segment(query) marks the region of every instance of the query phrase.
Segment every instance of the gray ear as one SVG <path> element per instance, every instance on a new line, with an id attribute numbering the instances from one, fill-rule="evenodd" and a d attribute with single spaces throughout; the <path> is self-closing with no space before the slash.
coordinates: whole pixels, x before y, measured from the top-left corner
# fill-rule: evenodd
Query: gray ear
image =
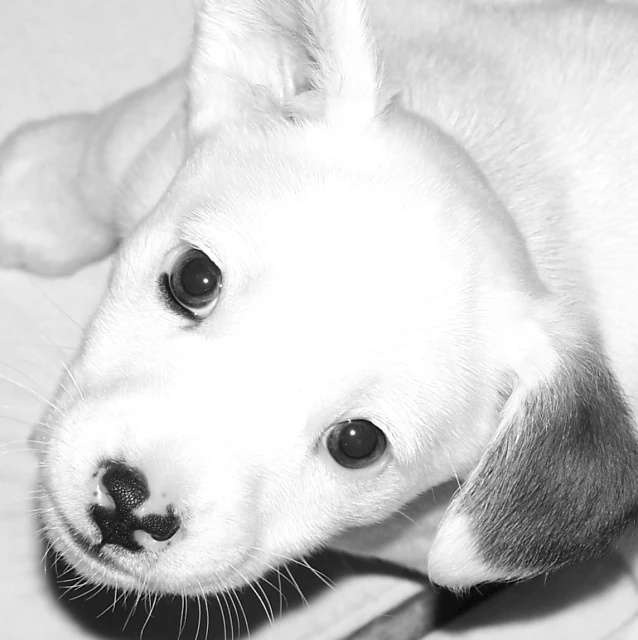
<path id="1" fill-rule="evenodd" d="M 376 51 L 371 38 L 361 0 L 301 0 L 295 3 L 276 0 L 200 0 L 192 57 L 189 70 L 190 122 L 191 133 L 197 135 L 221 123 L 233 122 L 244 117 L 252 110 L 264 112 L 293 108 L 300 96 L 329 119 L 345 117 L 352 123 L 365 123 L 376 116 L 378 87 Z"/>
<path id="2" fill-rule="evenodd" d="M 610 543 L 638 514 L 638 445 L 633 417 L 620 388 L 599 346 L 592 340 L 582 340 L 579 344 L 557 350 L 558 360 L 551 367 L 551 373 L 529 386 L 519 381 L 505 406 L 500 426 L 479 464 L 454 499 L 437 535 L 430 557 L 430 576 L 436 582 L 455 588 L 492 580 L 515 580 L 553 571 L 565 565 L 602 554 Z"/>

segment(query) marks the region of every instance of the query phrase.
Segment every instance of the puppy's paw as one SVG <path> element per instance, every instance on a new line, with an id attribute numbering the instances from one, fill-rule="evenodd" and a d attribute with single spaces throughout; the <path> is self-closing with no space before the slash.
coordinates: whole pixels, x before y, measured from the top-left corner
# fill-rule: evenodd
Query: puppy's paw
<path id="1" fill-rule="evenodd" d="M 91 115 L 77 115 L 28 124 L 17 130 L 0 145 L 0 267 L 19 268 L 45 275 L 60 275 L 72 272 L 88 263 L 103 257 L 112 250 L 116 240 L 114 231 L 107 223 L 92 215 L 83 180 L 85 168 L 85 150 L 91 122 Z"/>

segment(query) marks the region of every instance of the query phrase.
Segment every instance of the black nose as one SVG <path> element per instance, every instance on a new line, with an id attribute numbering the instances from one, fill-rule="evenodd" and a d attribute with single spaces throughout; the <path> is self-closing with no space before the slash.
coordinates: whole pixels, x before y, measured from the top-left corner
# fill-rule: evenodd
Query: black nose
<path id="1" fill-rule="evenodd" d="M 143 547 L 133 534 L 137 531 L 145 531 L 158 541 L 165 541 L 173 537 L 180 527 L 180 523 L 171 506 L 167 505 L 166 514 L 147 514 L 140 517 L 135 514 L 135 510 L 142 506 L 151 495 L 147 480 L 141 471 L 120 462 L 111 462 L 104 465 L 105 470 L 101 479 L 102 490 L 112 499 L 112 505 L 93 505 L 90 509 L 90 515 L 102 534 L 102 544 L 114 544 L 132 551 L 141 551 Z"/>

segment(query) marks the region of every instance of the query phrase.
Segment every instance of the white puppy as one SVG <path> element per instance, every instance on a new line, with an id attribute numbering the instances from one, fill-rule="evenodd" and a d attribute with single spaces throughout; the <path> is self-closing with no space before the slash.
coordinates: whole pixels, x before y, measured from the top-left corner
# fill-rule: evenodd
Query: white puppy
<path id="1" fill-rule="evenodd" d="M 408 0 L 207 0 L 201 4 L 191 60 L 185 68 L 96 115 L 73 116 L 24 128 L 0 152 L 0 260 L 6 265 L 59 274 L 107 254 L 124 235 L 107 292 L 57 403 L 41 430 L 45 524 L 56 549 L 88 578 L 146 592 L 212 593 L 244 583 L 289 558 L 330 544 L 407 564 L 452 587 L 533 576 L 600 553 L 637 514 L 638 446 L 633 417 L 638 399 L 638 257 L 638 15 L 632 9 L 573 5 L 501 8 Z M 455 476 L 464 480 L 435 535 L 422 496 Z"/>

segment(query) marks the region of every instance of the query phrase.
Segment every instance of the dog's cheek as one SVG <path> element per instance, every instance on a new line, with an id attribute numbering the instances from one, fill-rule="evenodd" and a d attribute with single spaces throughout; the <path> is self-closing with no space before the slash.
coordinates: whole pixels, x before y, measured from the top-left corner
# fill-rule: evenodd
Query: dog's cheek
<path id="1" fill-rule="evenodd" d="M 402 479 L 393 468 L 364 470 L 360 473 L 338 469 L 321 455 L 297 470 L 295 483 L 280 484 L 275 488 L 267 489 L 268 501 L 264 504 L 266 517 L 269 525 L 264 544 L 283 553 L 303 554 L 327 545 L 332 546 L 333 541 L 347 531 L 361 531 L 361 527 L 382 521 L 395 512 L 401 502 L 403 487 Z"/>

